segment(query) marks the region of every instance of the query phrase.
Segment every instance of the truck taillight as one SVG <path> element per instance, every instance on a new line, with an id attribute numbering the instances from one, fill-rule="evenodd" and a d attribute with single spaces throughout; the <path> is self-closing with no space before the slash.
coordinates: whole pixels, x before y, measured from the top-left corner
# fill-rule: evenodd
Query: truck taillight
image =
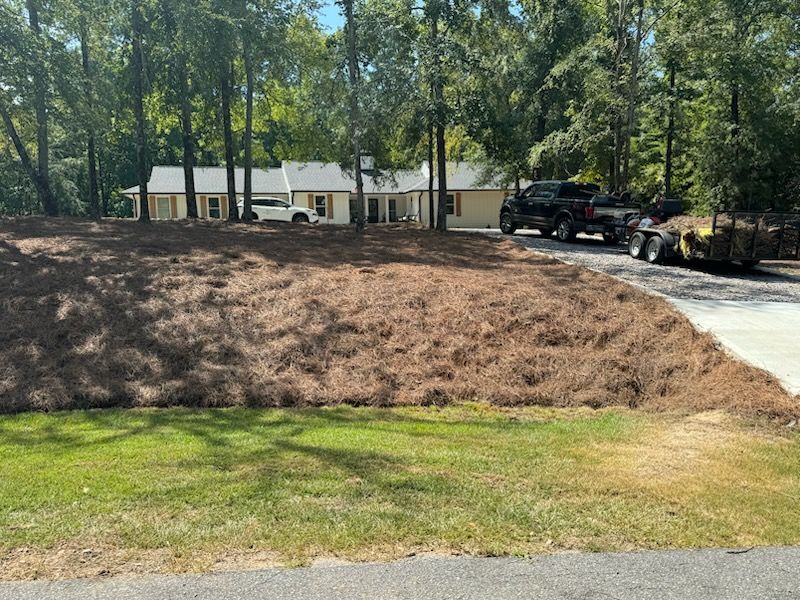
<path id="1" fill-rule="evenodd" d="M 585 209 L 585 218 L 588 220 L 592 220 L 594 217 L 594 210 L 595 210 L 593 206 L 586 206 Z"/>

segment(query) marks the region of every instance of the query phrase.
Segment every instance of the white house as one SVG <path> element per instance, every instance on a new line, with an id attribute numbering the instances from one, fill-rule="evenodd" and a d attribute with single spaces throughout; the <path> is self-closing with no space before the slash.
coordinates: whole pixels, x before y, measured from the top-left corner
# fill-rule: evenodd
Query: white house
<path id="1" fill-rule="evenodd" d="M 356 213 L 355 179 L 334 163 L 284 161 L 280 168 L 253 169 L 253 195 L 277 197 L 296 205 L 315 209 L 320 217 L 320 223 L 345 224 L 352 222 Z M 420 169 L 381 174 L 369 170 L 364 173 L 364 213 L 370 223 L 398 221 L 404 217 L 411 217 L 425 224 L 429 223 L 428 172 L 426 163 Z M 497 181 L 484 183 L 477 168 L 467 163 L 449 163 L 447 175 L 448 205 L 448 227 L 497 227 L 499 210 L 503 199 L 510 191 Z M 148 200 L 151 219 L 178 219 L 187 217 L 183 167 L 154 166 L 148 184 Z M 196 167 L 194 173 L 199 217 L 227 219 L 227 180 L 225 167 Z M 139 216 L 139 190 L 136 186 L 121 192 L 134 201 L 134 218 Z M 244 171 L 239 167 L 235 170 L 237 197 L 242 198 Z M 434 178 L 434 205 L 438 200 L 438 179 Z"/>

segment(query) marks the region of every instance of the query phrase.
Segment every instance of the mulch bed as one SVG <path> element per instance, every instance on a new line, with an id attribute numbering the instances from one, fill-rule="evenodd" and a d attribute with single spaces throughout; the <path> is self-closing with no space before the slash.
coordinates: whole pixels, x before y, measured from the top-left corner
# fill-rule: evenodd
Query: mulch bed
<path id="1" fill-rule="evenodd" d="M 744 414 L 797 418 L 800 406 L 770 375 L 730 358 L 665 302 L 612 278 L 528 252 L 511 243 L 468 234 L 441 234 L 401 227 L 372 227 L 360 238 L 347 227 L 171 222 L 142 225 L 134 222 L 28 218 L 0 220 L 0 412 L 122 406 L 263 406 L 443 404 L 467 399 L 506 405 L 615 406 L 701 410 L 721 408 Z"/>

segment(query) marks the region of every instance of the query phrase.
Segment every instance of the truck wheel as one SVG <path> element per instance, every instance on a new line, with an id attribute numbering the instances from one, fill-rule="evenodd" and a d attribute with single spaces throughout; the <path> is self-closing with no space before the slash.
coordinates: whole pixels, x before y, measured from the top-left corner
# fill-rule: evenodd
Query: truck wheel
<path id="1" fill-rule="evenodd" d="M 540 227 L 539 231 L 542 238 L 548 238 L 552 236 L 553 230 L 551 229 L 546 228 L 542 229 Z"/>
<path id="2" fill-rule="evenodd" d="M 576 234 L 572 221 L 569 217 L 564 216 L 559 219 L 556 224 L 556 235 L 560 242 L 570 242 L 574 241 Z"/>
<path id="3" fill-rule="evenodd" d="M 640 232 L 634 232 L 629 241 L 628 246 L 629 255 L 635 259 L 645 259 L 645 249 L 647 242 L 645 235 Z"/>
<path id="4" fill-rule="evenodd" d="M 665 257 L 665 244 L 662 238 L 658 235 L 654 235 L 648 240 L 646 248 L 646 260 L 652 264 L 663 264 Z"/>
<path id="5" fill-rule="evenodd" d="M 500 220 L 500 228 L 503 233 L 509 235 L 513 235 L 517 229 L 516 225 L 513 221 L 512 217 L 510 213 L 506 212 L 501 215 Z"/>

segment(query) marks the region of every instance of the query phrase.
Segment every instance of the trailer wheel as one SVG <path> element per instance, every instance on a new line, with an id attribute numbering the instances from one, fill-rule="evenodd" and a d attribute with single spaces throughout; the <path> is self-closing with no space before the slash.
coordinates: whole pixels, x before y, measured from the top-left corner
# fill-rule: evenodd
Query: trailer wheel
<path id="1" fill-rule="evenodd" d="M 665 257 L 665 244 L 662 238 L 658 235 L 654 235 L 648 240 L 645 255 L 647 261 L 652 264 L 663 264 Z"/>
<path id="2" fill-rule="evenodd" d="M 634 232 L 629 241 L 628 248 L 630 256 L 636 259 L 645 259 L 645 249 L 647 242 L 645 235 L 640 232 Z"/>

